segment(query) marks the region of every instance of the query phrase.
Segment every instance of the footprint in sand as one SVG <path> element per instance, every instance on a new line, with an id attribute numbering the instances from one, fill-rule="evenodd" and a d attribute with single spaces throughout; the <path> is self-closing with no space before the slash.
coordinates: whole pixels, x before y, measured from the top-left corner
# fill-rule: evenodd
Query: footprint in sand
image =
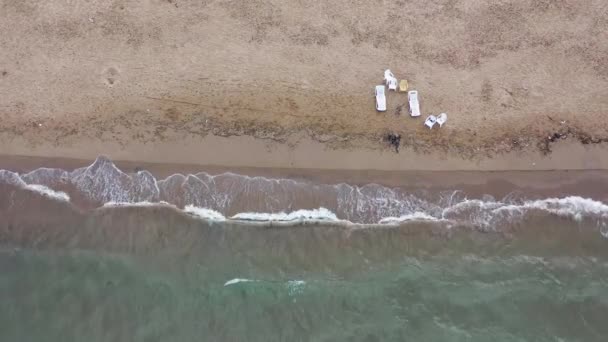
<path id="1" fill-rule="evenodd" d="M 103 73 L 103 79 L 107 86 L 112 87 L 118 82 L 119 71 L 118 69 L 113 67 L 108 67 Z"/>

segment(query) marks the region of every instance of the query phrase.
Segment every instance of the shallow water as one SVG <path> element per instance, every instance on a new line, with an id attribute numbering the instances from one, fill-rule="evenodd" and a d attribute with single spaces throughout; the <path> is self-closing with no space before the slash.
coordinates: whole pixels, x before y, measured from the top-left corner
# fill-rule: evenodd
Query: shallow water
<path id="1" fill-rule="evenodd" d="M 604 320 L 608 312 L 608 261 L 605 257 L 579 256 L 497 255 L 455 250 L 447 246 L 447 251 L 427 253 L 424 249 L 399 255 L 396 251 L 387 261 L 376 257 L 383 252 L 360 250 L 358 258 L 350 253 L 331 252 L 332 262 L 324 263 L 316 257 L 308 263 L 305 255 L 288 255 L 288 251 L 272 251 L 249 258 L 236 252 L 231 256 L 209 259 L 196 256 L 142 255 L 62 250 L 42 251 L 27 249 L 0 253 L 0 334 L 2 340 L 87 341 L 182 341 L 205 340 L 240 341 L 310 341 L 346 340 L 365 341 L 409 340 L 451 341 L 556 341 L 602 341 L 608 333 Z"/>
<path id="2" fill-rule="evenodd" d="M 105 160 L 72 172 L 46 169 L 27 174 L 0 172 L 0 340 L 8 341 L 422 341 L 604 341 L 608 335 L 608 241 L 605 237 L 608 209 L 603 199 L 572 196 L 544 198 L 525 193 L 498 199 L 491 196 L 469 198 L 464 189 L 448 189 L 433 193 L 376 185 L 358 186 L 223 175 L 174 176 L 160 181 L 144 172 L 126 175 Z"/>

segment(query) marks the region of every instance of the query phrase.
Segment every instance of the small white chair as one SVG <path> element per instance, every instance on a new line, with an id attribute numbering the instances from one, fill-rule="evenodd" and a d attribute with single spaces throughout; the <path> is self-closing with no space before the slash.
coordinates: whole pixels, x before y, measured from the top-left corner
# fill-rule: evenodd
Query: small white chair
<path id="1" fill-rule="evenodd" d="M 440 114 L 439 114 L 436 121 L 439 126 L 442 127 L 442 126 L 447 120 L 447 115 L 446 113 L 442 113 Z"/>
<path id="2" fill-rule="evenodd" d="M 424 124 L 426 126 L 430 128 L 428 129 L 432 129 L 435 124 L 437 121 L 437 117 L 436 117 L 433 115 L 429 115 L 425 121 Z"/>
<path id="3" fill-rule="evenodd" d="M 384 79 L 389 90 L 397 91 L 398 81 L 389 69 L 386 69 L 384 73 Z"/>

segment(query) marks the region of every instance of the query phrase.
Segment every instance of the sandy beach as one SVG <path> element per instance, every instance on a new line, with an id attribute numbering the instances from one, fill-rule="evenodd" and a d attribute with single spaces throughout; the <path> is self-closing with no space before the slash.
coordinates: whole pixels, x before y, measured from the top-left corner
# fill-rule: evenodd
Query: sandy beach
<path id="1" fill-rule="evenodd" d="M 313 2 L 260 0 L 250 1 L 76 1 L 1 1 L 0 22 L 0 155 L 12 155 L 92 159 L 102 154 L 120 160 L 248 167 L 405 170 L 608 169 L 605 144 L 608 139 L 608 6 L 605 1 L 502 1 L 489 3 L 475 0 L 370 2 L 366 1 Z M 388 93 L 388 111 L 380 114 L 374 110 L 373 87 L 381 82 L 385 67 L 409 81 L 411 88 L 419 91 L 423 115 L 447 112 L 450 120 L 441 130 L 423 128 L 423 118 L 408 117 L 406 94 Z M 402 134 L 401 154 L 394 153 L 383 139 L 390 132 Z"/>

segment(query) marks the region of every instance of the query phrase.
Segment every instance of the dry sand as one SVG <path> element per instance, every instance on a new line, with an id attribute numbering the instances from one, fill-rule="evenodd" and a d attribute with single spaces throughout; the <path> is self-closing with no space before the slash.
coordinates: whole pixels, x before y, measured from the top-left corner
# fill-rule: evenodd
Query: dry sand
<path id="1" fill-rule="evenodd" d="M 394 169 L 533 169 L 537 160 L 547 168 L 607 168 L 606 148 L 587 147 L 608 141 L 608 8 L 606 0 L 537 0 L 483 1 L 478 0 L 336 1 L 263 0 L 201 1 L 161 0 L 118 1 L 1 0 L 0 13 L 0 154 L 41 155 L 92 159 L 102 153 L 117 159 L 250 166 Z M 424 130 L 421 119 L 408 118 L 405 94 L 389 93 L 389 111 L 380 114 L 374 110 L 373 85 L 380 84 L 386 67 L 419 91 L 423 114 L 448 112 L 450 121 L 440 130 Z M 403 134 L 403 154 L 392 154 L 382 139 L 390 131 Z M 560 158 L 547 156 L 561 137 L 569 144 Z M 221 140 L 218 136 L 244 136 Z"/>

